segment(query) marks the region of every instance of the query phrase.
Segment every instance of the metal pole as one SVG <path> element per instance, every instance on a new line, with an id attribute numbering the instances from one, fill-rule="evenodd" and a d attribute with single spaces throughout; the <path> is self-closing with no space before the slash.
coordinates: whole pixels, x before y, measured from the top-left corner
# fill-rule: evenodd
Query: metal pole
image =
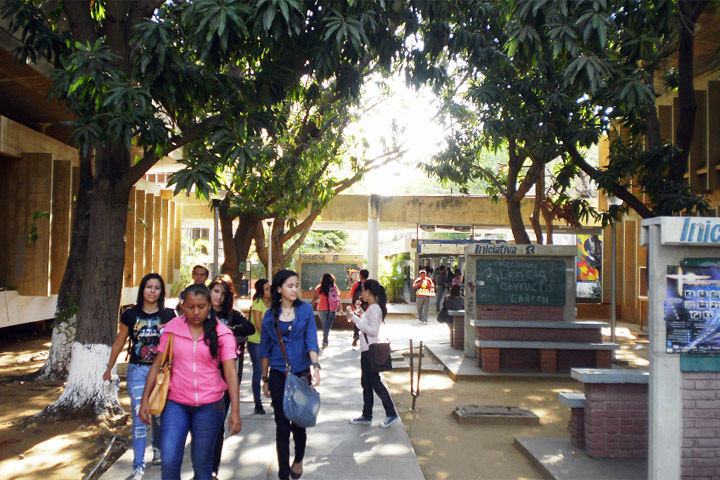
<path id="1" fill-rule="evenodd" d="M 413 342 L 412 337 L 409 341 L 410 351 L 409 363 L 410 381 L 410 389 L 411 397 L 414 397 L 414 369 L 413 365 L 414 361 L 413 348 Z"/>
<path id="2" fill-rule="evenodd" d="M 611 322 L 611 342 L 616 344 L 616 310 L 617 286 L 616 247 L 617 249 L 616 240 L 616 226 L 615 221 L 612 221 L 611 232 L 612 237 L 611 240 L 611 308 L 610 316 Z M 615 354 L 613 349 L 613 359 Z"/>

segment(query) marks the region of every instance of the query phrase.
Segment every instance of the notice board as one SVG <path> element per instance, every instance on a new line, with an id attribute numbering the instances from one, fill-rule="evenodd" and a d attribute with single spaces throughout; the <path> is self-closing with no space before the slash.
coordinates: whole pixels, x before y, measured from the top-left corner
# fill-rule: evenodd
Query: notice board
<path id="1" fill-rule="evenodd" d="M 566 266 L 563 260 L 538 259 L 478 258 L 476 265 L 476 299 L 478 305 L 511 305 L 566 306 Z"/>
<path id="2" fill-rule="evenodd" d="M 665 353 L 720 354 L 720 259 L 694 259 L 684 261 L 679 265 L 667 267 L 667 285 L 665 305 L 666 342 Z"/>

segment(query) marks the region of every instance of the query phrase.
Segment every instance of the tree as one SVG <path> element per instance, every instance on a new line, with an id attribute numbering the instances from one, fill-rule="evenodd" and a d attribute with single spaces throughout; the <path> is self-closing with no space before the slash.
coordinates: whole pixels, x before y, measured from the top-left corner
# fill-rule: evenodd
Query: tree
<path id="1" fill-rule="evenodd" d="M 543 161 L 558 155 L 564 164 L 558 175 L 556 190 L 563 193 L 581 170 L 594 180 L 603 190 L 622 199 L 642 217 L 705 209 L 706 201 L 683 184 L 681 175 L 666 175 L 674 168 L 684 168 L 690 143 L 680 138 L 676 147 L 660 138 L 653 86 L 655 74 L 675 49 L 675 38 L 691 45 L 694 21 L 708 2 L 664 1 L 652 2 L 585 0 L 575 2 L 535 0 L 520 2 L 510 0 L 502 2 L 470 1 L 451 2 L 453 8 L 437 9 L 424 16 L 425 43 L 422 50 L 416 50 L 413 68 L 417 79 L 440 84 L 448 79 L 446 63 L 451 59 L 473 84 L 465 93 L 466 100 L 474 105 L 486 147 L 514 138 L 517 143 L 532 137 L 530 152 L 543 151 Z M 580 151 L 597 143 L 601 136 L 613 132 L 615 140 L 611 143 L 610 164 L 606 169 L 593 168 L 583 157 Z M 459 161 L 442 171 L 463 178 L 476 174 L 477 167 L 466 161 Z M 684 78 L 692 80 L 692 47 L 677 49 Z M 570 201 L 579 219 L 598 214 L 585 201 L 560 196 L 557 200 Z M 651 197 L 651 207 L 647 206 L 628 189 L 631 180 Z M 681 110 L 683 128 L 693 127 L 694 110 L 689 106 Z M 688 101 L 693 97 L 691 80 L 680 95 Z M 645 149 L 638 139 L 647 134 L 650 147 Z M 620 125 L 628 135 L 618 135 Z"/>
<path id="2" fill-rule="evenodd" d="M 74 139 L 82 155 L 92 159 L 94 165 L 88 221 L 88 246 L 80 263 L 85 274 L 78 307 L 78 323 L 67 384 L 59 400 L 45 411 L 49 414 L 98 414 L 120 410 L 116 396 L 107 398 L 100 379 L 115 335 L 122 276 L 127 202 L 130 189 L 157 160 L 172 151 L 211 137 L 226 140 L 217 143 L 227 152 L 226 162 L 236 165 L 252 165 L 256 146 L 246 141 L 273 127 L 273 106 L 292 93 L 297 72 L 316 72 L 317 78 L 327 78 L 340 72 L 342 88 L 352 90 L 358 84 L 353 76 L 343 77 L 360 60 L 363 42 L 372 37 L 380 46 L 378 56 L 387 64 L 397 49 L 396 33 L 384 30 L 378 20 L 390 16 L 401 17 L 406 12 L 393 9 L 386 12 L 383 3 L 364 1 L 356 2 L 281 0 L 251 2 L 236 0 L 198 0 L 190 2 L 164 2 L 148 0 L 58 1 L 50 16 L 43 12 L 39 0 L 8 0 L 3 6 L 3 15 L 11 19 L 11 30 L 21 32 L 23 46 L 17 54 L 25 61 L 44 55 L 60 67 L 53 74 L 53 92 L 77 117 Z"/>

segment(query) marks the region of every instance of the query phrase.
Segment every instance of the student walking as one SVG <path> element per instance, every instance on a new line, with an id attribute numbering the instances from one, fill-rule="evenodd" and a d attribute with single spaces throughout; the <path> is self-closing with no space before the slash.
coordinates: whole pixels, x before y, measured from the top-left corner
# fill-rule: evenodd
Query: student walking
<path id="1" fill-rule="evenodd" d="M 322 347 L 323 351 L 328 345 L 329 339 L 329 332 L 331 328 L 337 311 L 340 307 L 339 292 L 335 283 L 335 279 L 333 275 L 329 273 L 325 273 L 322 278 L 320 284 L 316 287 L 314 295 L 312 299 L 312 304 L 318 306 L 316 307 L 323 331 L 323 338 Z"/>
<path id="2" fill-rule="evenodd" d="M 424 324 L 428 324 L 428 318 L 430 299 L 435 296 L 435 286 L 433 281 L 427 274 L 425 270 L 420 270 L 417 279 L 413 282 L 413 287 L 416 291 L 416 303 L 419 321 Z"/>
<path id="3" fill-rule="evenodd" d="M 238 385 L 241 381 L 245 347 L 248 336 L 255 333 L 255 328 L 242 313 L 233 308 L 235 295 L 233 283 L 230 277 L 226 275 L 221 275 L 213 279 L 209 285 L 212 308 L 219 323 L 229 328 L 234 335 L 237 347 L 238 367 Z M 225 431 L 224 421 L 215 441 L 213 457 L 213 472 L 216 477 L 220 464 Z M 230 407 L 230 400 L 229 391 L 226 391 L 223 397 L 225 417 Z"/>
<path id="4" fill-rule="evenodd" d="M 351 424 L 371 424 L 373 416 L 374 394 L 378 395 L 385 410 L 386 418 L 379 426 L 386 429 L 398 420 L 398 416 L 390 395 L 382 381 L 378 372 L 373 372 L 371 367 L 370 358 L 369 344 L 379 343 L 379 331 L 387 314 L 385 289 L 376 280 L 370 279 L 363 283 L 362 300 L 368 304 L 367 311 L 360 310 L 360 317 L 354 313 L 351 307 L 347 307 L 347 314 L 349 319 L 354 322 L 362 334 L 360 338 L 361 344 L 361 383 L 363 394 L 363 408 L 361 416 L 350 421 Z"/>
<path id="5" fill-rule="evenodd" d="M 225 391 L 229 392 L 231 408 L 229 422 L 230 434 L 238 433 L 242 426 L 239 414 L 239 395 L 237 371 L 235 366 L 236 344 L 231 330 L 218 322 L 211 306 L 210 290 L 205 285 L 191 285 L 184 290 L 184 305 L 185 317 L 174 318 L 164 329 L 157 352 L 165 352 L 171 333 L 174 337 L 172 346 L 173 362 L 167 402 L 161 416 L 162 446 L 162 480 L 178 480 L 188 431 L 192 436 L 192 460 L 195 480 L 210 480 L 212 476 L 213 446 L 225 418 L 223 398 Z M 150 420 L 148 397 L 155 386 L 156 377 L 162 362 L 162 356 L 158 356 L 150 369 L 141 402 L 139 417 L 147 424 Z"/>
<path id="6" fill-rule="evenodd" d="M 281 270 L 274 277 L 271 289 L 272 297 L 271 308 L 266 311 L 262 325 L 261 346 L 263 391 L 266 396 L 271 397 L 276 427 L 276 445 L 279 469 L 279 480 L 300 479 L 303 471 L 302 465 L 307 439 L 306 429 L 298 426 L 291 422 L 283 415 L 283 399 L 286 365 L 285 357 L 279 342 L 279 334 L 282 338 L 291 373 L 315 385 L 320 384 L 320 367 L 318 360 L 317 330 L 312 307 L 298 298 L 299 288 L 299 277 L 294 271 Z M 289 462 L 289 441 L 292 432 L 295 448 L 295 456 L 291 466 Z"/>
<path id="7" fill-rule="evenodd" d="M 175 316 L 173 310 L 164 308 L 165 286 L 162 277 L 156 273 L 149 273 L 142 278 L 138 290 L 136 304 L 122 314 L 117 335 L 113 343 L 107 368 L 103 375 L 103 380 L 110 381 L 113 367 L 121 350 L 130 336 L 130 344 L 128 349 L 129 359 L 126 377 L 126 383 L 131 402 L 132 416 L 133 479 L 138 480 L 143 477 L 145 468 L 144 456 L 146 447 L 147 427 L 140 419 L 138 415 L 145 384 L 148 373 L 157 355 L 162 326 L 171 320 Z M 161 450 L 159 418 L 152 416 L 152 428 L 153 464 L 161 464 Z"/>
<path id="8" fill-rule="evenodd" d="M 265 411 L 262 404 L 261 393 L 262 362 L 260 352 L 260 346 L 263 316 L 271 304 L 271 283 L 266 279 L 263 278 L 256 281 L 255 286 L 255 292 L 250 310 L 250 319 L 256 330 L 254 334 L 248 337 L 247 342 L 247 347 L 252 364 L 253 369 L 251 382 L 254 404 L 255 402 L 254 413 L 264 415 Z"/>

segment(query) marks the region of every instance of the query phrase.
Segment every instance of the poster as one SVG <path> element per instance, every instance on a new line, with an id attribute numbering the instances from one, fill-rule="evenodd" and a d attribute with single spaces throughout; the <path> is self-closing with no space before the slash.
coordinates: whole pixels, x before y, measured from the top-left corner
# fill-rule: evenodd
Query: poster
<path id="1" fill-rule="evenodd" d="M 600 274 L 602 262 L 602 244 L 598 235 L 577 235 L 577 246 L 578 250 L 577 259 L 577 282 L 596 282 L 600 280 Z"/>
<path id="2" fill-rule="evenodd" d="M 683 266 L 667 266 L 667 288 L 665 306 L 666 338 L 666 353 L 720 353 L 720 266 L 703 266 L 683 265 Z"/>

